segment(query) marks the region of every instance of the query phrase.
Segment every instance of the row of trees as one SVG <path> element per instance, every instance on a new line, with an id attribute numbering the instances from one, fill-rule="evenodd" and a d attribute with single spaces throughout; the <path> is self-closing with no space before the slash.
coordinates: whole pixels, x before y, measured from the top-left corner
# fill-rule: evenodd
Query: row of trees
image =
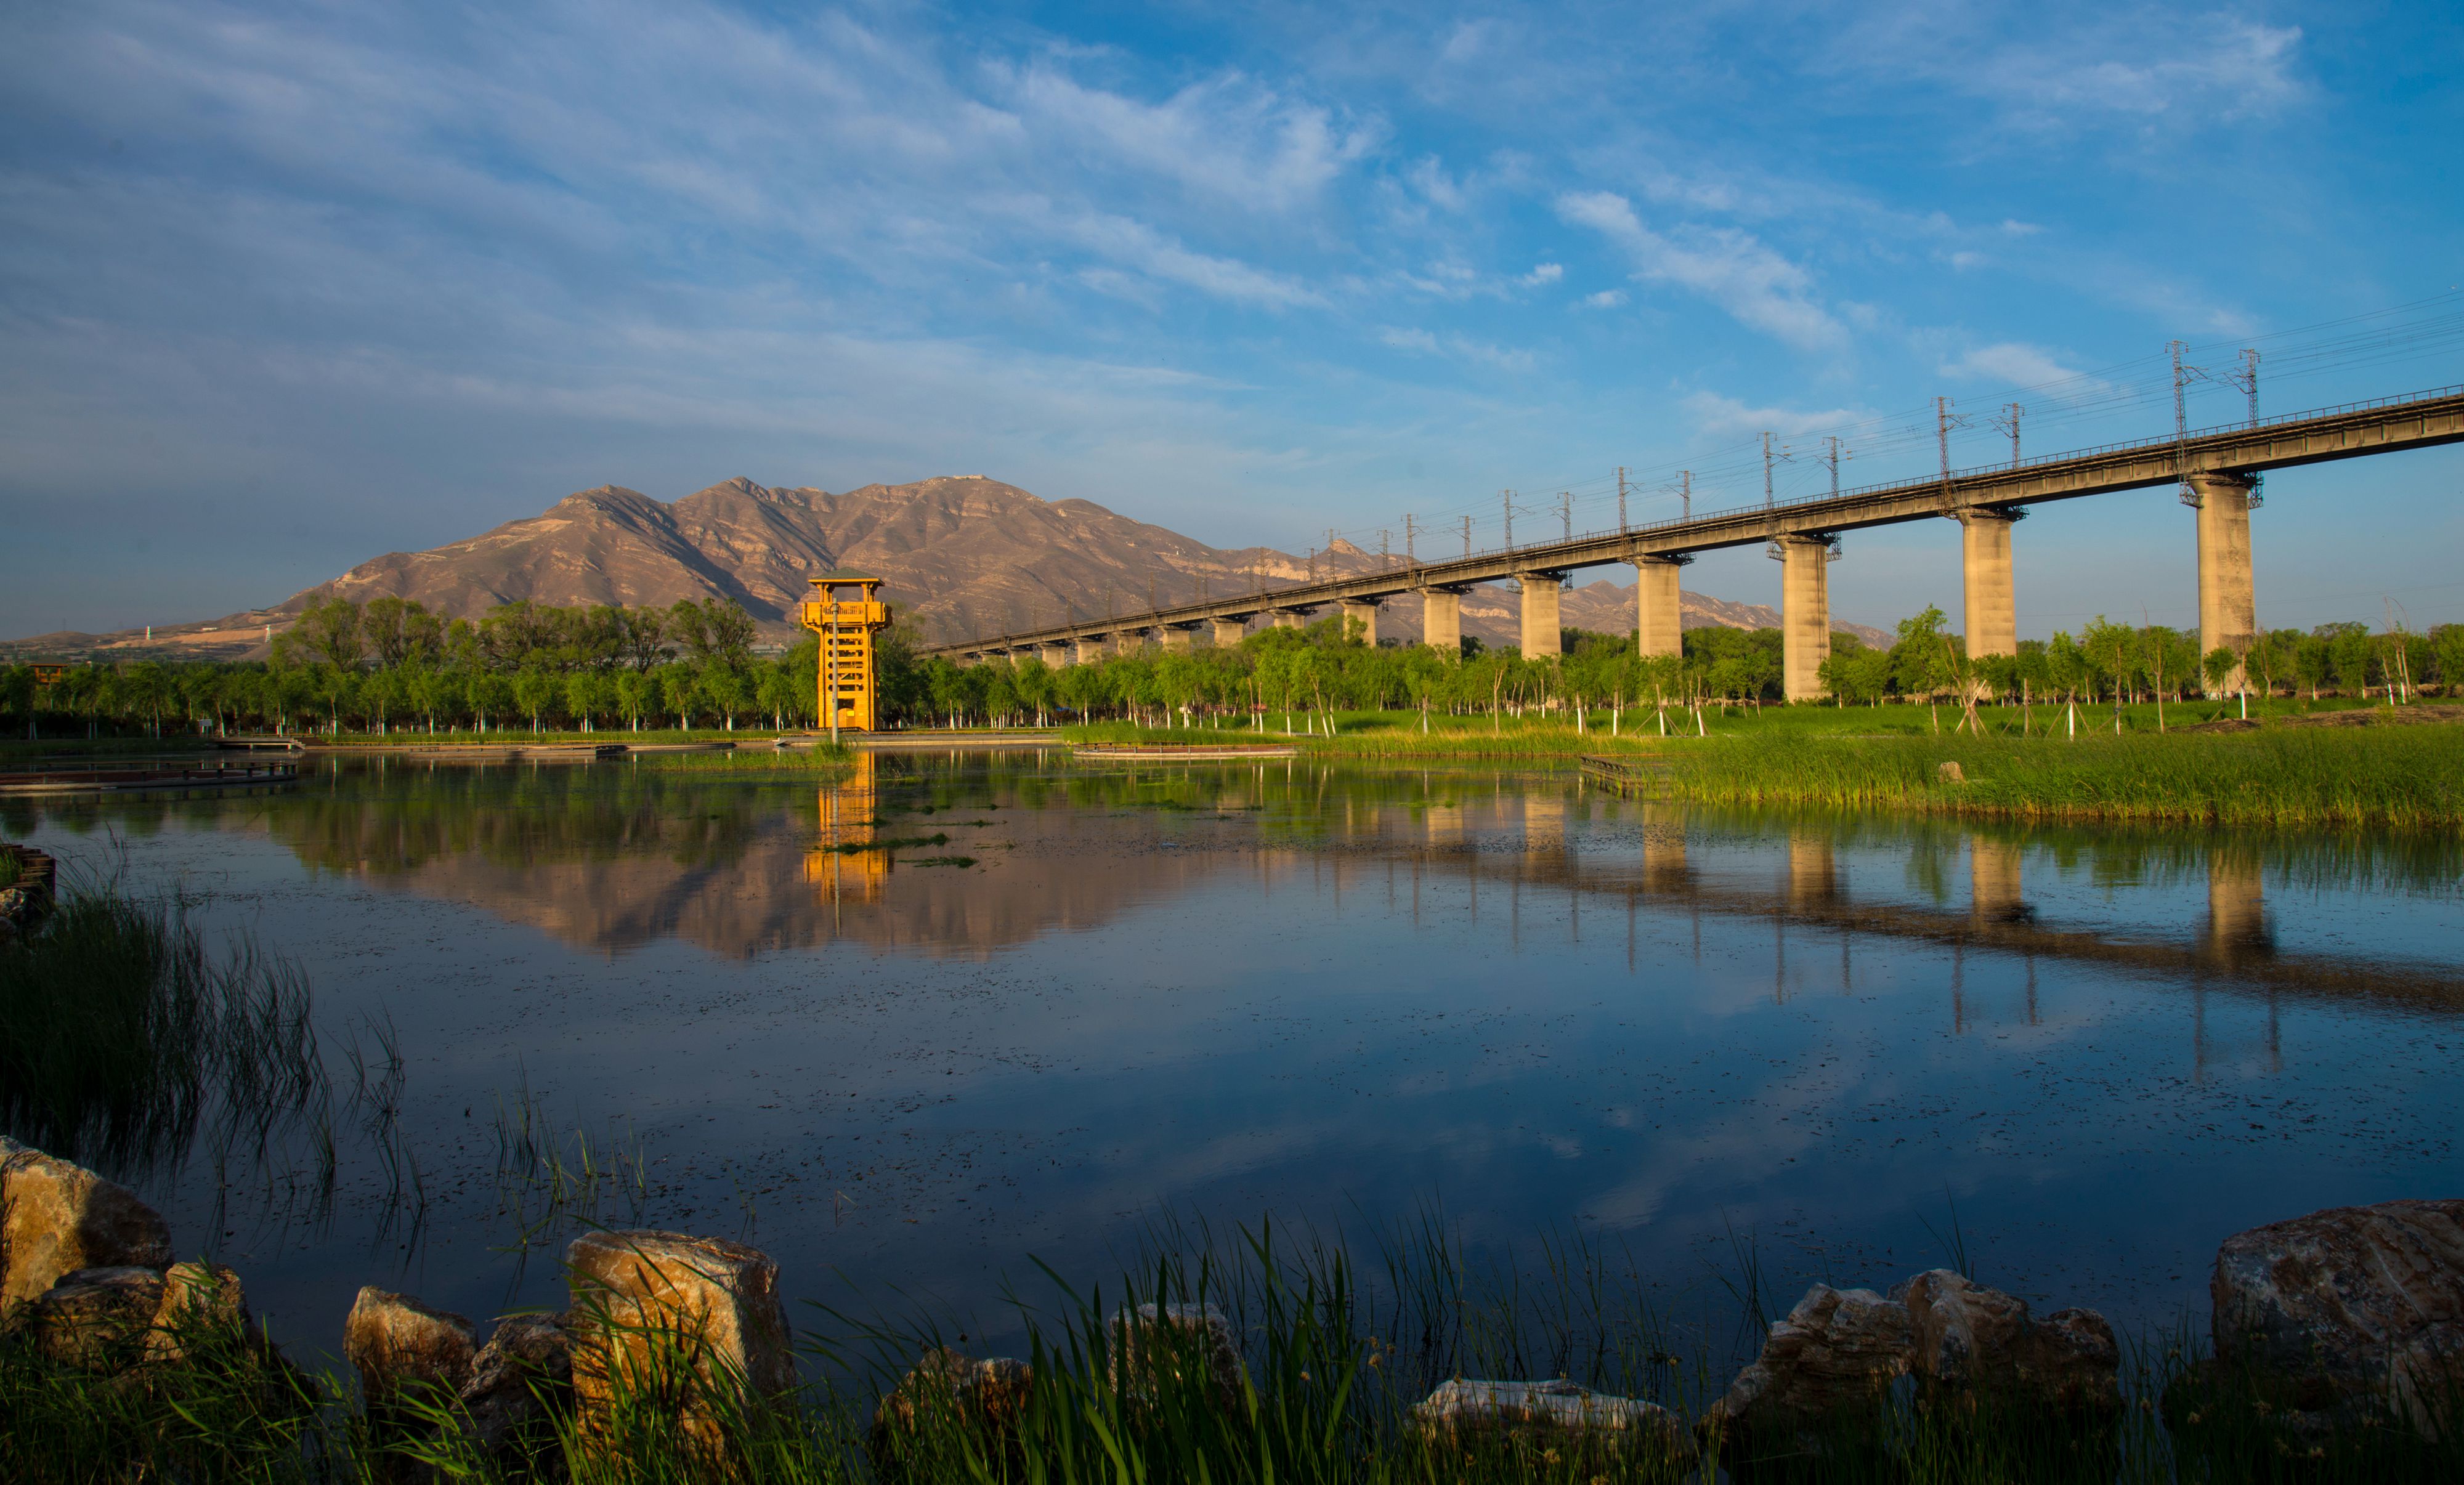
<path id="1" fill-rule="evenodd" d="M 77 719 L 85 732 L 349 731 L 377 732 L 668 727 L 808 726 L 815 721 L 817 646 L 810 638 L 779 655 L 755 654 L 753 618 L 725 601 L 654 608 L 502 606 L 476 622 L 431 616 L 414 601 L 322 602 L 277 641 L 271 663 L 130 663 L 73 667 L 55 686 L 38 688 L 31 666 L 0 667 L 0 708 L 31 735 L 38 713 Z M 1451 714 L 1566 713 L 1586 728 L 1596 711 L 1656 710 L 1762 704 L 1782 698 L 1781 637 L 1777 630 L 1689 629 L 1682 656 L 1639 657 L 1631 639 L 1568 629 L 1563 656 L 1533 661 L 1465 639 L 1459 656 L 1410 644 L 1363 644 L 1357 624 L 1332 618 L 1305 629 L 1267 629 L 1232 647 L 1168 650 L 1152 646 L 1088 665 L 1050 666 L 1032 658 L 961 667 L 940 657 L 919 659 L 896 627 L 880 636 L 884 715 L 894 725 L 1016 724 L 1107 716 L 1186 725 L 1280 714 L 1284 725 L 1319 729 L 1336 711 L 1402 709 Z M 2099 620 L 2077 634 L 2021 643 L 2018 655 L 1970 660 L 1937 608 L 1904 621 L 1888 647 L 1839 632 L 1820 676 L 1837 705 L 1992 695 L 2083 702 L 2169 698 L 2224 688 L 2238 665 L 2252 691 L 2409 695 L 2425 685 L 2464 690 L 2464 625 L 2444 625 L 2422 636 L 2344 623 L 2262 635 L 2247 654 L 2199 653 L 2195 635 L 2159 625 L 2133 628 Z"/>
<path id="2" fill-rule="evenodd" d="M 2464 625 L 2445 624 L 2421 635 L 2395 628 L 2376 634 L 2358 622 L 2326 623 L 2307 632 L 2290 629 L 2261 633 L 2245 652 L 2220 648 L 2201 653 L 2196 633 L 2161 625 L 2128 626 L 2099 618 L 2076 635 L 2057 631 L 2050 641 L 2021 641 L 2016 655 L 1969 659 L 1962 639 L 1944 632 L 1945 615 L 1932 608 L 1900 624 L 1897 643 L 1885 650 L 1838 642 L 1819 674 L 1838 703 L 1878 703 L 1888 698 L 1962 694 L 1971 688 L 1984 696 L 2139 701 L 2227 693 L 2387 696 L 2400 700 L 2433 682 L 2448 695 L 2464 688 Z"/>
<path id="3" fill-rule="evenodd" d="M 1640 657 L 1631 638 L 1567 629 L 1563 656 L 1534 662 L 1466 640 L 1459 661 L 1415 644 L 1368 647 L 1333 618 L 1301 630 L 1266 630 L 1229 649 L 1167 650 L 1150 647 L 1090 665 L 1052 666 L 1033 658 L 959 667 L 936 657 L 919 664 L 906 689 L 941 720 L 1044 721 L 1057 714 L 1113 715 L 1160 723 L 1265 713 L 1301 717 L 1310 731 L 1331 711 L 1399 709 L 1460 714 L 1570 713 L 1580 727 L 1603 710 L 1618 727 L 1622 710 L 1765 704 L 1783 697 L 1782 635 L 1775 629 L 1700 628 L 1684 632 L 1682 656 Z M 2017 655 L 1970 660 L 1939 609 L 1903 621 L 1892 645 L 1872 647 L 1852 633 L 1836 633 L 1821 677 L 1837 705 L 1960 697 L 2133 702 L 2226 690 L 2237 665 L 2245 667 L 2252 691 L 2365 694 L 2392 686 L 2400 698 L 2431 682 L 2450 694 L 2464 689 L 2464 625 L 2446 625 L 2426 635 L 2377 635 L 2355 623 L 2264 635 L 2247 655 L 2199 653 L 2195 635 L 2158 625 L 2132 628 L 2100 620 L 2078 634 L 2022 643 Z"/>

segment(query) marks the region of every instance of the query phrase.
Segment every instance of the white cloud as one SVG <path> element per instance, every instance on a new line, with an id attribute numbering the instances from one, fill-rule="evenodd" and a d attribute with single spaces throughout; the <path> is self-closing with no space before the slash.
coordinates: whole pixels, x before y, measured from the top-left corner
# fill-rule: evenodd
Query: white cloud
<path id="1" fill-rule="evenodd" d="M 1567 222 L 1594 229 L 1622 250 L 1635 264 L 1638 280 L 1674 283 L 1714 301 L 1742 322 L 1804 349 L 1829 349 L 1845 341 L 1844 328 L 1812 297 L 1811 276 L 1749 234 L 1732 229 L 1687 228 L 1666 236 L 1643 225 L 1626 197 L 1604 191 L 1562 193 L 1556 200 L 1557 213 Z"/>
<path id="2" fill-rule="evenodd" d="M 1220 298 L 1279 310 L 1325 303 L 1320 295 L 1293 279 L 1239 261 L 1196 251 L 1140 222 L 1122 216 L 1089 213 L 1056 225 L 1056 229 L 1087 248 L 1158 279 L 1181 284 Z"/>
<path id="3" fill-rule="evenodd" d="M 1390 347 L 1485 366 L 1517 375 L 1530 371 L 1535 362 L 1530 353 L 1452 334 L 1441 337 L 1420 328 L 1386 327 L 1378 332 L 1379 340 Z"/>
<path id="4" fill-rule="evenodd" d="M 1467 199 L 1463 188 L 1444 168 L 1436 156 L 1428 156 L 1413 163 L 1404 172 L 1404 178 L 1429 205 L 1449 211 L 1460 211 L 1465 207 Z"/>
<path id="5" fill-rule="evenodd" d="M 2002 342 L 1969 350 L 1956 360 L 1945 362 L 1939 369 L 1943 376 L 1995 382 L 2018 388 L 2078 379 L 2082 373 L 2063 364 L 2051 351 L 2019 342 Z"/>
<path id="6" fill-rule="evenodd" d="M 2144 122 L 2165 117 L 2189 124 L 2211 124 L 2275 113 L 2303 97 L 2308 90 L 2297 68 L 2303 31 L 2216 13 L 2180 15 L 2151 8 L 2132 11 L 2109 24 L 2066 25 L 2059 36 L 1996 45 L 1982 55 L 1952 46 L 1869 54 L 1867 65 L 1921 71 L 1976 97 L 1991 99 L 2016 122 L 2033 127 L 2073 126 L 2118 119 Z"/>
<path id="7" fill-rule="evenodd" d="M 1373 148 L 1382 130 L 1375 123 L 1349 123 L 1328 107 L 1290 100 L 1234 74 L 1189 86 L 1158 104 L 1087 86 L 1047 66 L 1007 75 L 1010 99 L 1033 134 L 1090 145 L 1116 161 L 1250 209 L 1285 213 L 1314 202 L 1345 169 Z"/>
<path id="8" fill-rule="evenodd" d="M 1562 265 L 1552 262 L 1537 264 L 1533 270 L 1518 278 L 1517 282 L 1525 287 L 1538 287 L 1556 282 L 1563 277 L 1564 271 Z"/>
<path id="9" fill-rule="evenodd" d="M 1609 289 L 1586 295 L 1580 302 L 1585 307 L 1602 310 L 1617 308 L 1629 301 L 1626 292 L 1620 289 Z"/>
<path id="10" fill-rule="evenodd" d="M 1769 406 L 1753 407 L 1739 400 L 1709 392 L 1696 392 L 1683 399 L 1681 404 L 1693 419 L 1699 433 L 1710 438 L 1726 438 L 1767 431 L 1788 435 L 1836 428 L 1865 421 L 1873 415 L 1863 410 L 1849 408 L 1804 410 Z"/>

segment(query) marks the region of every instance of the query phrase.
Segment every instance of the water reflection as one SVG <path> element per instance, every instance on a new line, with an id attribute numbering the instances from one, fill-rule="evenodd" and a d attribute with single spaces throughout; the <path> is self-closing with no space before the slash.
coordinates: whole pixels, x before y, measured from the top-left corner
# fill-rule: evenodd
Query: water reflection
<path id="1" fill-rule="evenodd" d="M 2455 1011 L 2464 1007 L 2455 839 L 2010 827 L 1786 812 L 1702 811 L 1612 794 L 1571 773 L 1251 765 L 1090 767 L 1062 757 L 877 755 L 833 770 L 795 757 L 566 765 L 326 764 L 293 796 L 245 801 L 101 801 L 19 812 L 11 827 L 72 850 L 116 832 L 157 879 L 214 870 L 274 945 L 306 955 L 323 1005 L 391 1009 L 410 1059 L 404 1122 L 432 1174 L 431 1299 L 488 1307 L 486 1213 L 453 1192 L 489 1187 L 487 1112 L 504 1089 L 538 1088 L 560 1117 L 641 1130 L 664 1226 L 754 1223 L 793 1273 L 926 1282 L 1088 1251 L 1156 1201 L 1248 1219 L 1271 1206 L 1390 1216 L 1440 1190 L 1483 1232 L 1523 1237 L 1560 1218 L 1613 1226 L 1676 1267 L 1733 1224 L 1828 1244 L 1814 1273 L 1865 1282 L 1856 1244 L 1881 1251 L 1949 1186 L 2000 1264 L 2040 1275 L 2066 1304 L 2134 1265 L 2165 1304 L 2228 1224 L 2453 1185 Z M 371 1271 L 352 1254 L 297 1258 L 308 1314 L 337 1319 Z"/>

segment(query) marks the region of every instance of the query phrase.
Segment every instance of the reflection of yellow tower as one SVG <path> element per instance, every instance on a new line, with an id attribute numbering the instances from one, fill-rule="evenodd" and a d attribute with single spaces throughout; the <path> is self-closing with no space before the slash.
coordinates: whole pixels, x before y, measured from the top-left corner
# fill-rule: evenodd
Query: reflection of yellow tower
<path id="1" fill-rule="evenodd" d="M 819 846 L 804 858 L 804 880 L 825 889 L 823 895 L 835 901 L 851 897 L 860 902 L 878 902 L 889 868 L 888 852 L 870 848 L 876 841 L 877 800 L 874 753 L 857 752 L 848 774 L 818 793 Z"/>
<path id="2" fill-rule="evenodd" d="M 883 579 L 860 573 L 837 572 L 810 579 L 816 598 L 800 605 L 800 621 L 821 638 L 817 684 L 821 726 L 834 732 L 841 728 L 869 732 L 878 728 L 874 633 L 891 622 L 891 608 L 877 598 Z"/>

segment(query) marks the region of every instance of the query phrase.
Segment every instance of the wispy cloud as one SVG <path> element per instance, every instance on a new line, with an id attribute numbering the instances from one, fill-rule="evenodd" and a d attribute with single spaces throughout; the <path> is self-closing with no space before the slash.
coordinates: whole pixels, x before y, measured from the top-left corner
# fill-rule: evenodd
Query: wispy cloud
<path id="1" fill-rule="evenodd" d="M 1441 336 L 1421 328 L 1402 327 L 1384 327 L 1377 333 L 1378 341 L 1393 348 L 1466 362 L 1518 375 L 1531 371 L 1536 362 L 1531 353 L 1455 334 Z"/>
<path id="2" fill-rule="evenodd" d="M 1684 228 L 1666 236 L 1645 226 L 1627 198 L 1610 191 L 1562 193 L 1554 203 L 1561 219 L 1597 231 L 1629 256 L 1639 280 L 1671 283 L 1711 299 L 1742 322 L 1804 349 L 1833 349 L 1845 341 L 1844 328 L 1812 297 L 1811 276 L 1750 235 L 1735 229 Z"/>
<path id="3" fill-rule="evenodd" d="M 1873 414 L 1857 408 L 1805 409 L 1750 405 L 1737 399 L 1710 392 L 1696 392 L 1685 397 L 1681 404 L 1702 436 L 1722 439 L 1768 431 L 1786 436 L 1837 428 L 1868 420 Z"/>
<path id="4" fill-rule="evenodd" d="M 2059 360 L 2055 353 L 2034 345 L 2016 342 L 2002 342 L 1969 349 L 1955 360 L 1944 362 L 1939 369 L 1945 377 L 1989 381 L 2019 388 L 2079 379 L 2082 374 Z"/>
<path id="5" fill-rule="evenodd" d="M 1236 74 L 1188 86 L 1158 103 L 1087 85 L 1048 66 L 1011 71 L 995 68 L 1005 83 L 1004 96 L 1037 138 L 1096 151 L 1105 157 L 1248 209 L 1283 213 L 1316 202 L 1345 170 L 1370 151 L 1384 131 L 1377 122 L 1346 120 L 1331 107 L 1292 99 Z"/>

